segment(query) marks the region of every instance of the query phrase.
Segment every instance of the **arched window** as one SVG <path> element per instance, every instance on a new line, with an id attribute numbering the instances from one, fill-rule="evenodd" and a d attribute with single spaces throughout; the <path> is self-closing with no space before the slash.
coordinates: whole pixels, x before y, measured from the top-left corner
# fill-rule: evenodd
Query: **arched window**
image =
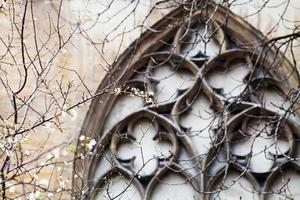
<path id="1" fill-rule="evenodd" d="M 145 33 L 119 58 L 110 74 L 106 76 L 98 90 L 104 93 L 93 101 L 81 132 L 87 140 L 95 139 L 97 143 L 91 151 L 84 146 L 78 151 L 74 167 L 74 195 L 92 199 L 179 199 L 279 199 L 290 198 L 299 199 L 300 169 L 297 159 L 300 153 L 299 139 L 300 135 L 299 126 L 297 94 L 293 92 L 293 88 L 297 87 L 298 79 L 291 66 L 281 53 L 268 46 L 260 33 L 240 18 L 220 6 L 210 3 L 189 14 L 183 7 L 175 10 Z"/>

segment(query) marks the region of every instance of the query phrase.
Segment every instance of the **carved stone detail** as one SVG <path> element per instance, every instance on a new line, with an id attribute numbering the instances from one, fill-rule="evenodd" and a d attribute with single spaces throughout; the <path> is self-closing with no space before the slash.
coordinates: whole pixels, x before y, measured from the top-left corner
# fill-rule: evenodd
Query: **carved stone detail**
<path id="1" fill-rule="evenodd" d="M 262 58 L 260 51 L 256 52 L 252 45 L 245 49 L 235 43 L 233 39 L 245 45 L 245 36 L 232 29 L 233 25 L 229 23 L 229 29 L 223 23 L 225 11 L 220 8 L 213 12 L 219 13 L 204 24 L 205 15 L 195 12 L 191 18 L 191 24 L 184 23 L 175 26 L 155 40 L 157 48 L 144 48 L 142 56 L 136 56 L 135 62 L 128 65 L 120 76 L 118 83 L 123 92 L 117 95 L 108 96 L 101 114 L 93 114 L 101 120 L 97 134 L 97 142 L 92 159 L 84 162 L 83 169 L 87 171 L 86 176 L 87 183 L 91 189 L 87 196 L 97 199 L 105 199 L 109 193 L 118 199 L 222 199 L 227 197 L 234 199 L 232 195 L 243 196 L 243 199 L 271 199 L 280 197 L 278 191 L 283 183 L 280 182 L 280 174 L 285 173 L 293 190 L 287 194 L 296 199 L 300 197 L 295 189 L 300 180 L 299 165 L 296 161 L 300 147 L 297 142 L 300 138 L 298 113 L 297 109 L 298 103 L 287 98 L 289 90 L 293 87 L 293 82 L 284 82 L 271 68 L 272 64 L 271 60 Z M 245 34 L 254 37 L 250 29 L 238 19 L 236 25 L 248 28 Z M 109 169 L 104 173 L 98 173 L 103 169 L 107 169 L 101 160 L 109 160 Z M 161 45 L 160 40 L 171 41 L 171 45 Z M 288 69 L 288 63 L 282 63 L 283 68 Z M 75 165 L 75 173 L 79 170 L 77 161 Z M 90 116 L 85 123 L 89 124 L 92 120 Z M 229 21 L 237 17 L 230 14 Z M 209 9 L 214 10 L 214 4 L 210 4 Z M 97 109 L 94 103 L 90 109 Z M 130 191 L 122 193 L 122 189 Z"/>

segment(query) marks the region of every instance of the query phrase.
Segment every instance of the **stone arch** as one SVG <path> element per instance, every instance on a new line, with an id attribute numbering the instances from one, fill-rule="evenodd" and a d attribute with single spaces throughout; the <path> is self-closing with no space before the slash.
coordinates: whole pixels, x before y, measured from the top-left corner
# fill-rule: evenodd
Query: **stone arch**
<path id="1" fill-rule="evenodd" d="M 276 179 L 282 168 L 298 174 L 299 163 L 293 162 L 299 155 L 298 139 L 300 135 L 299 128 L 298 102 L 288 96 L 298 85 L 298 80 L 288 60 L 274 48 L 266 45 L 267 41 L 260 32 L 226 9 L 213 3 L 198 6 L 191 15 L 183 7 L 176 9 L 146 32 L 122 54 L 114 66 L 111 73 L 104 78 L 98 90 L 101 95 L 93 101 L 84 123 L 81 134 L 88 138 L 95 138 L 97 143 L 90 153 L 81 158 L 80 154 L 87 153 L 85 147 L 81 147 L 78 141 L 78 150 L 74 165 L 74 174 L 82 178 L 73 178 L 74 197 L 107 197 L 108 193 L 117 199 L 129 199 L 133 196 L 137 199 L 169 199 L 217 199 L 240 193 L 246 198 L 263 199 L 268 198 L 270 192 L 276 194 L 279 182 L 273 188 L 271 180 Z M 294 176 L 292 188 L 299 182 L 300 176 Z M 118 191 L 122 187 L 126 192 Z M 297 193 L 289 193 L 292 197 Z M 81 189 L 83 185 L 84 196 Z"/>

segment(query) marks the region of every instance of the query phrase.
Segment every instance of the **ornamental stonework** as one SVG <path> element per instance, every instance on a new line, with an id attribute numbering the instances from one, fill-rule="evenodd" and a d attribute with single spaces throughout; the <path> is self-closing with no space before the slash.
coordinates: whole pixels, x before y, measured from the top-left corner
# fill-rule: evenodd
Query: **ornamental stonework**
<path id="1" fill-rule="evenodd" d="M 300 152 L 299 140 L 300 136 L 297 95 L 293 90 L 296 78 L 288 61 L 272 47 L 268 47 L 267 43 L 256 30 L 244 21 L 223 8 L 211 3 L 193 13 L 186 13 L 184 8 L 177 9 L 155 25 L 131 46 L 115 64 L 113 71 L 102 83 L 99 89 L 105 89 L 111 92 L 94 100 L 84 123 L 82 133 L 98 142 L 88 157 L 75 160 L 75 174 L 83 174 L 83 180 L 74 180 L 74 191 L 88 199 L 201 199 L 275 199 L 290 198 L 299 199 L 300 169 L 298 160 Z M 80 186 L 86 186 L 86 190 L 79 190 Z M 76 154 L 84 152 L 84 148 Z"/>

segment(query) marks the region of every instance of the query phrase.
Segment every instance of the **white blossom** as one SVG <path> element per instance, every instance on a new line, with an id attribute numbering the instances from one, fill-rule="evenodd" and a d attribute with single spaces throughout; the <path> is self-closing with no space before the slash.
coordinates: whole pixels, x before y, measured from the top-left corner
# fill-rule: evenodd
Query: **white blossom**
<path id="1" fill-rule="evenodd" d="M 96 144 L 97 143 L 95 139 L 94 139 L 90 140 L 90 141 L 87 145 L 88 149 L 91 150 Z"/>
<path id="2" fill-rule="evenodd" d="M 11 157 L 13 153 L 13 152 L 7 149 L 5 149 L 5 152 L 7 156 Z"/>
<path id="3" fill-rule="evenodd" d="M 61 114 L 61 115 L 64 119 L 67 115 L 67 112 L 66 111 L 62 111 Z"/>
<path id="4" fill-rule="evenodd" d="M 73 109 L 70 111 L 71 119 L 71 121 L 75 121 L 77 117 L 77 111 Z"/>
<path id="5" fill-rule="evenodd" d="M 16 143 L 20 142 L 23 138 L 24 137 L 20 134 L 19 134 L 17 135 L 16 135 L 14 139 L 14 143 Z"/>
<path id="6" fill-rule="evenodd" d="M 58 148 L 55 149 L 54 150 L 53 148 L 52 153 L 57 160 L 60 156 L 60 149 Z"/>
<path id="7" fill-rule="evenodd" d="M 119 95 L 121 92 L 121 88 L 115 88 L 114 87 L 113 92 L 115 95 Z"/>
<path id="8" fill-rule="evenodd" d="M 65 181 L 59 181 L 59 187 L 61 188 L 65 188 Z"/>
<path id="9" fill-rule="evenodd" d="M 30 154 L 28 150 L 25 150 L 24 152 L 27 157 L 29 154 Z"/>
<path id="10" fill-rule="evenodd" d="M 149 96 L 154 96 L 154 92 L 150 91 L 148 93 Z"/>
<path id="11" fill-rule="evenodd" d="M 63 150 L 62 153 L 63 156 L 67 156 L 68 155 L 68 151 L 67 150 Z"/>
<path id="12" fill-rule="evenodd" d="M 40 163 L 40 166 L 42 166 L 46 165 L 46 162 L 44 161 L 40 161 L 39 165 Z"/>
<path id="13" fill-rule="evenodd" d="M 55 132 L 55 128 L 54 128 L 52 123 L 51 122 L 47 122 L 45 125 L 46 129 L 49 130 L 50 134 L 51 133 Z"/>
<path id="14" fill-rule="evenodd" d="M 48 186 L 49 182 L 47 179 L 41 179 L 39 182 L 40 185 L 44 186 Z"/>
<path id="15" fill-rule="evenodd" d="M 28 200 L 36 200 L 35 195 L 35 193 L 33 192 L 31 192 L 28 197 Z"/>
<path id="16" fill-rule="evenodd" d="M 38 199 L 41 197 L 42 193 L 40 191 L 36 191 L 35 194 L 35 198 Z"/>
<path id="17" fill-rule="evenodd" d="M 49 154 L 48 153 L 46 157 L 48 160 L 52 158 L 54 156 L 50 153 Z"/>
<path id="18" fill-rule="evenodd" d="M 1 4 L 2 8 L 8 9 L 6 8 L 8 8 L 8 4 L 6 2 L 2 1 Z"/>
<path id="19" fill-rule="evenodd" d="M 83 136 L 82 134 L 79 138 L 80 141 L 83 141 L 85 138 L 84 134 Z"/>
<path id="20" fill-rule="evenodd" d="M 80 160 L 81 158 L 83 160 L 85 157 L 81 152 L 80 156 Z"/>
<path id="21" fill-rule="evenodd" d="M 43 194 L 39 191 L 35 191 L 37 192 L 31 192 L 28 197 L 28 200 L 36 200 L 40 199 L 40 198 L 42 195 Z"/>

